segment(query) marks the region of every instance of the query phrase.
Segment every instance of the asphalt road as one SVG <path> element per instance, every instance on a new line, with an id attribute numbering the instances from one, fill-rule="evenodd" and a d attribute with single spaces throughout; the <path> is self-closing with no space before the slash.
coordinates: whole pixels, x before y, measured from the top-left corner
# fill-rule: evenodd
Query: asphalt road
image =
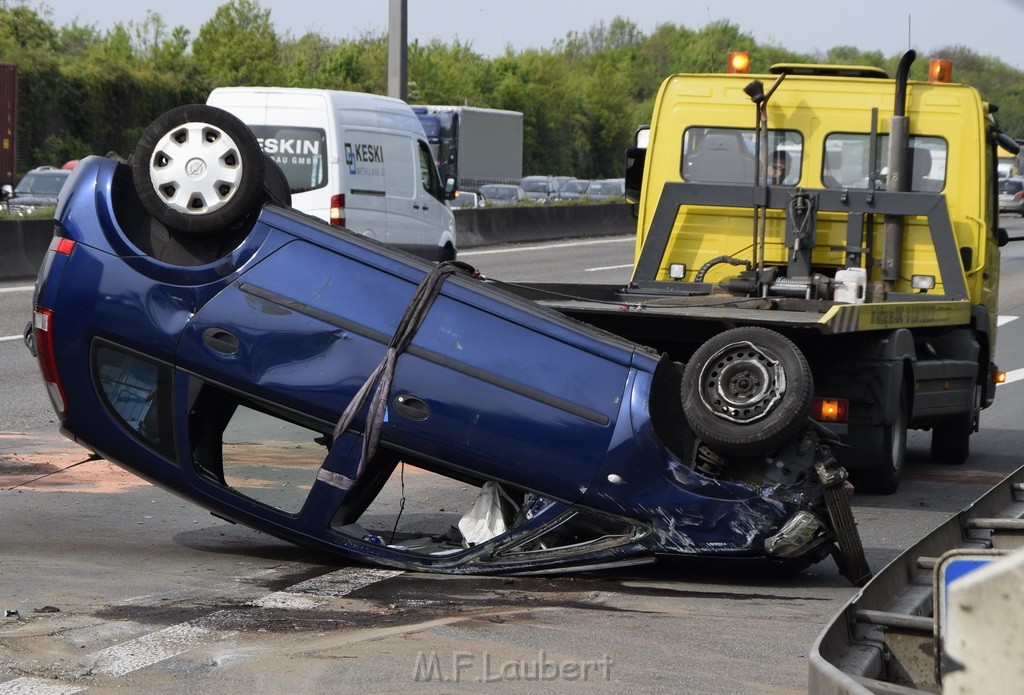
<path id="1" fill-rule="evenodd" d="M 829 561 L 791 577 L 709 573 L 688 567 L 645 567 L 614 573 L 535 578 L 463 578 L 341 567 L 300 548 L 220 520 L 99 460 L 59 437 L 34 364 L 19 338 L 28 314 L 31 292 L 10 282 L 0 288 L 0 509 L 0 693 L 208 692 L 433 693 L 444 692 L 805 693 L 808 654 L 812 640 L 854 592 Z M 982 431 L 972 439 L 972 459 L 963 466 L 937 466 L 927 461 L 928 436 L 912 433 L 910 459 L 901 491 L 892 496 L 855 495 L 855 511 L 871 565 L 878 568 L 1019 465 L 1020 413 L 1024 405 L 1024 320 L 1023 242 L 1004 248 L 999 363 L 1015 380 L 1001 387 L 996 404 L 983 414 Z M 628 280 L 632 246 L 628 238 L 483 250 L 462 255 L 486 275 L 503 279 L 614 282 Z M 405 495 L 422 510 L 461 509 L 468 491 L 413 470 L 406 472 Z M 1024 235 L 1022 218 L 1003 218 L 1010 233 Z"/>

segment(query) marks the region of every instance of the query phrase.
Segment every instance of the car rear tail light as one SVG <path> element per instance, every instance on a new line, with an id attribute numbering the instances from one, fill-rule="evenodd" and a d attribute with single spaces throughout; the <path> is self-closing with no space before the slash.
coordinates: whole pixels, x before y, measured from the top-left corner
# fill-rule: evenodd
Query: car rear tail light
<path id="1" fill-rule="evenodd" d="M 345 194 L 331 196 L 330 215 L 330 224 L 337 226 L 345 226 L 346 222 L 345 203 Z"/>
<path id="2" fill-rule="evenodd" d="M 54 318 L 52 310 L 36 307 L 33 313 L 33 331 L 36 351 L 44 381 L 55 411 L 59 417 L 64 417 L 66 413 L 66 399 L 57 367 L 53 338 Z"/>
<path id="3" fill-rule="evenodd" d="M 1024 199 L 1024 190 L 1022 190 L 1014 195 L 1014 198 L 1018 200 Z"/>
<path id="4" fill-rule="evenodd" d="M 844 423 L 848 421 L 848 401 L 843 399 L 815 398 L 812 402 L 809 414 L 811 418 L 820 422 L 827 422 Z"/>
<path id="5" fill-rule="evenodd" d="M 57 367 L 53 336 L 54 322 L 54 312 L 50 309 L 36 306 L 33 311 L 33 336 L 34 346 L 48 394 L 58 417 L 64 417 L 67 409 L 64 390 Z M 70 256 L 75 246 L 75 240 L 57 236 L 51 240 L 41 276 L 47 275 L 55 255 Z"/>

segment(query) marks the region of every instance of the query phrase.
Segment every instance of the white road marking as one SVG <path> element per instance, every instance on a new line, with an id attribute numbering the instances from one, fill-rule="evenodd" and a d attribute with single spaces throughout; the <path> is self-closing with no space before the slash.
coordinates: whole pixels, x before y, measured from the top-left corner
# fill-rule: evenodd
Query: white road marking
<path id="1" fill-rule="evenodd" d="M 487 255 L 540 250 L 609 244 L 636 243 L 634 237 L 612 237 L 605 239 L 546 244 L 538 244 L 530 246 L 513 246 L 496 249 L 486 249 L 459 251 L 458 257 Z"/>
<path id="2" fill-rule="evenodd" d="M 1024 379 L 1024 369 L 1016 369 L 1006 373 L 1006 378 L 1004 384 L 1010 383 Z"/>
<path id="3" fill-rule="evenodd" d="M 184 653 L 200 645 L 229 637 L 238 632 L 230 626 L 237 625 L 238 615 L 236 611 L 219 610 L 200 618 L 168 627 L 87 655 L 82 660 L 94 673 L 114 677 L 123 676 Z M 372 568 L 346 568 L 295 584 L 281 591 L 274 592 L 251 601 L 250 606 L 269 609 L 310 610 L 322 604 L 321 597 L 343 597 L 361 588 L 403 574 L 403 571 Z M 0 695 L 69 695 L 87 689 L 81 686 L 38 677 L 20 677 L 0 684 Z"/>
<path id="4" fill-rule="evenodd" d="M 999 315 L 997 319 L 997 326 L 1001 326 L 1017 319 L 1017 316 L 1003 315 Z"/>
<path id="5" fill-rule="evenodd" d="M 275 609 L 307 610 L 315 608 L 323 603 L 307 595 L 303 594 L 295 594 L 284 591 L 278 591 L 253 600 L 249 605 L 262 608 Z"/>
<path id="6" fill-rule="evenodd" d="M 272 593 L 252 601 L 250 605 L 266 608 L 284 608 L 302 610 L 311 609 L 323 604 L 317 597 L 343 597 L 363 587 L 400 575 L 403 571 L 371 568 L 341 570 L 298 583 L 281 591 Z"/>
<path id="7" fill-rule="evenodd" d="M 92 672 L 116 677 L 125 675 L 186 652 L 213 637 L 226 635 L 216 631 L 215 623 L 227 614 L 227 611 L 217 611 L 213 614 L 185 623 L 181 623 L 105 649 L 85 657 L 84 661 L 92 667 Z"/>
<path id="8" fill-rule="evenodd" d="M 634 264 L 630 263 L 631 264 L 624 264 L 612 266 L 586 268 L 584 272 L 591 272 L 611 270 L 615 270 L 628 268 L 632 268 Z"/>
<path id="9" fill-rule="evenodd" d="M 33 291 L 35 288 L 33 284 L 28 286 L 20 286 L 12 287 L 0 288 L 0 293 L 11 292 L 18 292 Z"/>
<path id="10" fill-rule="evenodd" d="M 0 695 L 70 695 L 86 689 L 82 686 L 73 685 L 49 679 L 34 677 L 21 677 L 0 684 Z"/>
<path id="11" fill-rule="evenodd" d="M 24 336 L 22 335 L 15 335 L 11 336 L 0 336 L 0 342 L 5 342 L 17 340 L 22 340 Z"/>
<path id="12" fill-rule="evenodd" d="M 342 597 L 366 586 L 403 574 L 404 571 L 373 568 L 351 568 L 337 571 L 301 582 L 285 590 L 290 593 L 297 593 L 314 594 L 318 596 Z"/>

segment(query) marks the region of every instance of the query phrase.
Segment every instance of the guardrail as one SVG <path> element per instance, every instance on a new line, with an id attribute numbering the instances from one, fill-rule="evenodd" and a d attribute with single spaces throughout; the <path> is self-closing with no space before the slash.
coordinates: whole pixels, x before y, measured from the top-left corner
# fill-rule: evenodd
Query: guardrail
<path id="1" fill-rule="evenodd" d="M 596 204 L 592 205 L 575 205 L 529 206 L 502 208 L 461 209 L 455 211 L 458 245 L 460 249 L 507 243 L 546 241 L 567 238 L 631 234 L 635 232 L 636 221 L 628 204 Z M 0 220 L 0 280 L 26 280 L 35 278 L 53 234 L 54 222 L 48 219 L 16 220 Z"/>
<path id="2" fill-rule="evenodd" d="M 1021 468 L 957 515 L 948 520 L 886 566 L 851 600 L 818 637 L 811 650 L 809 664 L 809 692 L 813 695 L 857 695 L 937 693 L 942 686 L 937 681 L 937 660 L 943 657 L 937 648 L 938 630 L 935 623 L 935 569 L 950 551 L 1020 547 L 1024 521 L 1024 468 Z"/>
<path id="3" fill-rule="evenodd" d="M 34 279 L 53 235 L 54 221 L 49 219 L 42 219 L 16 220 L 0 220 L 0 280 Z"/>

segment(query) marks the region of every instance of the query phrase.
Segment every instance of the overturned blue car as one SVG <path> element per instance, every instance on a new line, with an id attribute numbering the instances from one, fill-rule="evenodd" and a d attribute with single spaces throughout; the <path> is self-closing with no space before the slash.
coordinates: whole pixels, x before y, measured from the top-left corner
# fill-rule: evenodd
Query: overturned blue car
<path id="1" fill-rule="evenodd" d="M 287 182 L 244 125 L 222 110 L 188 105 L 166 113 L 145 132 L 131 162 L 93 156 L 79 163 L 61 195 L 54 239 L 39 275 L 34 301 L 34 338 L 42 373 L 63 432 L 84 447 L 225 518 L 321 551 L 387 567 L 447 573 L 521 573 L 583 570 L 667 560 L 745 561 L 796 570 L 832 555 L 851 582 L 862 583 L 869 575 L 848 502 L 844 471 L 836 465 L 828 432 L 805 417 L 810 394 L 806 364 L 782 336 L 758 327 L 723 332 L 688 365 L 543 306 L 457 262 L 430 263 L 291 210 Z M 481 491 L 470 509 L 438 511 L 436 523 L 410 528 L 365 513 L 398 468 L 409 465 Z M 710 443 L 693 433 L 684 411 L 686 369 L 696 369 L 757 414 L 723 420 L 723 427 L 755 429 L 759 435 L 732 447 L 728 436 Z M 703 383 L 699 398 L 720 387 Z"/>

